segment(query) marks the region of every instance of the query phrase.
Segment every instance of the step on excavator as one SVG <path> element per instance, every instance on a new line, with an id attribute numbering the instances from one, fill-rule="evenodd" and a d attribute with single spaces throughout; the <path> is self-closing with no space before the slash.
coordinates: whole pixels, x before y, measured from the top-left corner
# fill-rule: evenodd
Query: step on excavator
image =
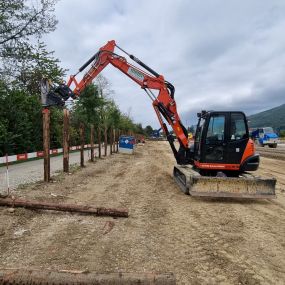
<path id="1" fill-rule="evenodd" d="M 166 136 L 177 163 L 173 170 L 174 179 L 184 193 L 194 196 L 211 197 L 258 198 L 274 198 L 276 180 L 272 178 L 262 178 L 251 174 L 259 168 L 260 157 L 255 152 L 255 146 L 249 135 L 247 120 L 245 114 L 239 111 L 203 111 L 197 114 L 198 122 L 193 144 L 189 144 L 187 131 L 180 119 L 174 98 L 175 90 L 174 86 L 161 75 L 145 64 L 136 57 L 128 53 L 120 47 L 112 40 L 102 47 L 83 65 L 75 75 L 71 75 L 67 83 L 52 87 L 47 94 L 46 105 L 54 105 L 63 106 L 69 97 L 76 98 L 98 75 L 107 65 L 111 64 L 139 85 L 146 93 L 150 99 L 161 126 Z M 136 65 L 129 63 L 126 58 L 115 52 L 115 48 L 126 54 Z M 79 82 L 75 77 L 89 66 L 88 70 Z M 171 127 L 179 143 L 175 142 L 174 136 L 169 131 L 167 125 Z"/>

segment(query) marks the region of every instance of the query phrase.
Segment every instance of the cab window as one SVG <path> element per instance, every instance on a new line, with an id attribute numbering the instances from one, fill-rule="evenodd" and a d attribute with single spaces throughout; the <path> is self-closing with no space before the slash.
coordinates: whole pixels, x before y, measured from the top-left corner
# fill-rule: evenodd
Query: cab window
<path id="1" fill-rule="evenodd" d="M 248 137 L 248 136 L 246 128 L 246 124 L 245 119 L 243 114 L 234 113 L 232 114 L 231 115 L 231 123 L 230 136 L 230 140 L 238 140 L 243 139 Z"/>
<path id="2" fill-rule="evenodd" d="M 206 143 L 210 143 L 209 144 L 221 141 L 225 140 L 224 139 L 225 121 L 225 116 L 223 115 L 213 115 L 215 116 L 211 116 L 209 123 L 207 132 Z"/>

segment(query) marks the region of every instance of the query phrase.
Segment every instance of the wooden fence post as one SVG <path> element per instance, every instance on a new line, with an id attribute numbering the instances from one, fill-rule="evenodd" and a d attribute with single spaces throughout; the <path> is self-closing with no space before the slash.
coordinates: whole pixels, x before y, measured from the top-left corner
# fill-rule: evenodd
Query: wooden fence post
<path id="1" fill-rule="evenodd" d="M 119 143 L 120 131 L 121 130 L 117 130 L 117 137 L 116 148 L 116 152 L 118 152 Z"/>
<path id="2" fill-rule="evenodd" d="M 112 152 L 113 142 L 113 130 L 111 126 L 110 128 L 110 155 L 112 155 L 113 151 Z"/>
<path id="3" fill-rule="evenodd" d="M 91 152 L 91 161 L 94 162 L 94 124 L 91 124 L 90 136 Z"/>
<path id="4" fill-rule="evenodd" d="M 67 173 L 69 172 L 69 110 L 65 109 L 64 108 L 64 113 L 63 138 L 63 171 Z"/>
<path id="5" fill-rule="evenodd" d="M 83 167 L 84 167 L 84 142 L 85 144 L 84 135 L 84 124 L 82 123 L 80 123 L 80 141 L 81 145 L 80 152 L 80 166 Z"/>
<path id="6" fill-rule="evenodd" d="M 107 138 L 107 127 L 105 124 L 104 131 L 104 156 L 107 156 L 107 143 L 108 145 Z"/>
<path id="7" fill-rule="evenodd" d="M 117 152 L 116 151 L 116 147 L 115 149 L 116 145 L 116 139 L 117 141 L 116 133 L 116 129 L 113 129 L 113 153 Z"/>
<path id="8" fill-rule="evenodd" d="M 98 128 L 98 155 L 100 159 L 101 157 L 101 146 L 102 148 L 101 143 L 101 129 L 99 125 Z"/>
<path id="9" fill-rule="evenodd" d="M 48 108 L 44 108 L 42 112 L 43 116 L 43 142 L 44 162 L 44 180 L 45 182 L 49 182 L 50 180 L 50 111 Z"/>

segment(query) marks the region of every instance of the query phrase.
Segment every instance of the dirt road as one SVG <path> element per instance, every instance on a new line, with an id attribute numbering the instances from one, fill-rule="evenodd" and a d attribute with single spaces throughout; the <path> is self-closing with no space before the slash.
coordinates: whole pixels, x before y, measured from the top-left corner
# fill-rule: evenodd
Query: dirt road
<path id="1" fill-rule="evenodd" d="M 53 212 L 16 209 L 14 212 L 4 208 L 0 208 L 0 267 L 72 269 L 87 269 L 99 272 L 115 272 L 119 271 L 130 272 L 172 272 L 176 274 L 177 284 L 285 284 L 285 161 L 263 158 L 259 174 L 276 176 L 278 180 L 277 191 L 278 198 L 273 201 L 249 201 L 226 199 L 199 199 L 184 195 L 175 184 L 172 177 L 173 157 L 166 142 L 148 142 L 143 146 L 138 146 L 135 155 L 131 156 L 119 154 L 114 154 L 111 158 L 103 159 L 73 174 L 59 177 L 57 182 L 48 185 L 42 184 L 35 184 L 16 192 L 20 197 L 54 201 L 88 203 L 98 206 L 115 207 L 127 207 L 131 216 L 127 219 L 112 219 Z M 50 193 L 63 195 L 63 197 L 53 197 Z"/>
<path id="2" fill-rule="evenodd" d="M 261 147 L 257 146 L 256 149 L 259 154 L 264 157 L 273 158 L 279 160 L 284 160 L 285 158 L 285 147 L 282 146 L 284 145 L 278 145 L 278 148 L 270 148 L 266 146 L 265 147 Z"/>

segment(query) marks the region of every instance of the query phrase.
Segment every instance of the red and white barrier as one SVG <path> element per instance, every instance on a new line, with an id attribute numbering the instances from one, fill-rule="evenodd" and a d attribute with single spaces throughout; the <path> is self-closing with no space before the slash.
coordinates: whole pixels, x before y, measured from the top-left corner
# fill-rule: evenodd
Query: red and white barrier
<path id="1" fill-rule="evenodd" d="M 13 155 L 9 156 L 5 157 L 7 156 L 0 157 L 0 164 L 3 164 L 7 162 L 8 159 L 8 162 L 23 161 L 28 160 L 32 158 L 39 158 L 43 157 L 44 154 L 43 151 L 38 151 L 36 152 L 28 153 Z M 52 149 L 50 150 L 50 154 L 58 154 L 63 152 L 63 149 L 61 148 L 57 149 Z M 81 146 L 73 146 L 69 148 L 71 149 L 69 150 L 80 150 L 81 148 Z M 83 146 L 86 148 L 91 147 L 90 143 Z"/>

